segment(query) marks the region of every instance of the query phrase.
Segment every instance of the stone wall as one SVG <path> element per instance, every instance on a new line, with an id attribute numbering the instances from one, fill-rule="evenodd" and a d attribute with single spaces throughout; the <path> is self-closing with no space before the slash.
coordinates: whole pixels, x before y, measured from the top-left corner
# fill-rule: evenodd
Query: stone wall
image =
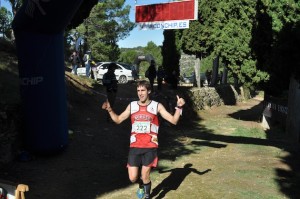
<path id="1" fill-rule="evenodd" d="M 181 57 L 179 62 L 180 68 L 180 75 L 186 74 L 185 75 L 189 76 L 194 72 L 194 68 L 196 57 L 195 55 L 189 55 L 182 53 L 181 52 Z"/>
<path id="2" fill-rule="evenodd" d="M 193 107 L 194 111 L 203 110 L 216 106 L 227 105 L 235 105 L 238 101 L 243 101 L 244 97 L 240 94 L 238 93 L 244 93 L 242 92 L 237 92 L 235 88 L 231 85 L 220 85 L 216 87 L 211 87 L 193 88 L 188 91 L 189 101 Z"/>

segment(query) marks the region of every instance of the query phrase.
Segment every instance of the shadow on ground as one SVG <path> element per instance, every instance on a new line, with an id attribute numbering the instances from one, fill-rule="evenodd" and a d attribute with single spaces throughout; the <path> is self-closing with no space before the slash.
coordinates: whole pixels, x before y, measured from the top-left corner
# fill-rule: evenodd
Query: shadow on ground
<path id="1" fill-rule="evenodd" d="M 106 112 L 101 109 L 101 104 L 105 99 L 103 86 L 94 87 L 94 94 L 79 92 L 70 85 L 68 91 L 69 123 L 69 127 L 74 133 L 70 135 L 69 145 L 65 151 L 58 155 L 47 157 L 36 156 L 28 162 L 15 161 L 0 174 L 1 178 L 30 185 L 30 190 L 25 196 L 31 199 L 78 198 L 93 199 L 102 195 L 131 185 L 128 179 L 126 166 L 130 132 L 130 120 L 118 125 L 107 123 Z M 176 158 L 198 152 L 203 146 L 207 147 L 220 148 L 227 147 L 226 143 L 250 144 L 272 146 L 282 148 L 287 144 L 282 140 L 273 140 L 222 135 L 218 135 L 199 123 L 201 119 L 188 103 L 181 119 L 176 127 L 162 120 L 159 137 L 160 143 L 159 155 L 161 159 L 174 161 Z M 283 193 L 293 198 L 297 193 L 296 188 L 299 184 L 299 154 L 292 154 L 284 160 L 290 167 L 291 171 L 277 170 L 278 183 Z M 201 176 L 210 170 L 198 171 L 187 164 L 187 168 L 176 168 L 169 170 L 172 174 L 153 189 L 153 194 L 158 198 L 162 198 L 171 190 L 176 189 L 190 172 L 195 172 Z M 116 113 L 121 113 L 129 103 L 128 99 L 136 98 L 136 89 L 134 84 L 128 84 L 119 86 L 118 99 L 114 108 Z M 153 98 L 164 104 L 170 111 L 174 111 L 176 103 L 176 94 L 183 95 L 187 88 L 180 88 L 176 90 L 165 89 L 160 93 L 153 94 Z M 259 117 L 257 110 L 253 111 L 251 109 L 240 113 L 235 113 L 231 116 L 248 120 Z M 193 149 L 185 147 L 189 142 L 195 146 Z M 165 188 L 164 184 L 171 181 L 172 186 Z M 259 107 L 252 107 L 258 110 Z M 219 141 L 224 143 L 215 143 Z"/>
<path id="2" fill-rule="evenodd" d="M 158 185 L 154 188 L 151 194 L 151 197 L 155 197 L 156 195 L 156 199 L 160 199 L 164 198 L 169 191 L 173 190 L 177 190 L 180 185 L 184 180 L 190 173 L 194 173 L 200 175 L 202 175 L 212 170 L 210 169 L 208 169 L 204 171 L 199 171 L 191 166 L 193 166 L 193 165 L 189 163 L 187 164 L 185 164 L 183 168 L 176 168 L 168 170 L 159 170 L 159 173 L 170 173 L 170 175 L 166 178 Z"/>
<path id="3" fill-rule="evenodd" d="M 235 142 L 242 143 L 262 145 L 268 145 L 276 147 L 288 152 L 286 156 L 281 158 L 281 162 L 287 165 L 290 169 L 286 170 L 281 168 L 276 168 L 275 171 L 277 175 L 276 181 L 282 193 L 283 193 L 289 198 L 294 199 L 299 198 L 300 192 L 298 188 L 300 185 L 300 143 L 291 140 L 285 131 L 285 127 L 274 123 L 269 129 L 265 131 L 267 139 L 263 140 L 250 138 L 241 138 L 241 140 L 231 139 L 229 140 Z M 263 110 L 263 101 L 257 105 L 249 109 L 236 112 L 229 115 L 232 117 L 239 120 L 252 121 L 261 121 Z"/>

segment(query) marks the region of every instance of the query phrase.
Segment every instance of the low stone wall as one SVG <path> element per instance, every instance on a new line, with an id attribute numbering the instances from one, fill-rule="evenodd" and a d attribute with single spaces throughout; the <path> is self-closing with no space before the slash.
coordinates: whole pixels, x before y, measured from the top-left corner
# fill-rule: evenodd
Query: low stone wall
<path id="1" fill-rule="evenodd" d="M 234 105 L 238 102 L 243 100 L 244 98 L 242 94 L 244 92 L 237 92 L 235 88 L 231 85 L 219 85 L 221 86 L 214 87 L 210 87 L 194 88 L 190 89 L 188 93 L 190 101 L 190 104 L 191 102 L 194 109 L 195 110 L 204 110 L 215 106 L 228 105 Z"/>

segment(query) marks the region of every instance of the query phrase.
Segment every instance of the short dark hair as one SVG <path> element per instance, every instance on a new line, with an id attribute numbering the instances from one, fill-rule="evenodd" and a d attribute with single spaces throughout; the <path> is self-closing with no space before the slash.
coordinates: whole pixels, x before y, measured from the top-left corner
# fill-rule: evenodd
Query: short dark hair
<path id="1" fill-rule="evenodd" d="M 144 80 L 139 80 L 141 81 L 137 81 L 137 88 L 141 86 L 144 87 L 149 91 L 151 91 L 151 86 L 149 82 L 150 81 Z"/>

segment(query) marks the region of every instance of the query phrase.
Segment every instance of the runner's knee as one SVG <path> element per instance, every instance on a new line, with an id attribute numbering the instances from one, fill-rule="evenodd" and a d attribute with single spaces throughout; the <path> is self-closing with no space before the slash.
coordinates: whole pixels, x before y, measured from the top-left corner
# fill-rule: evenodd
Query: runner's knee
<path id="1" fill-rule="evenodd" d="M 146 183 L 150 182 L 150 176 L 148 175 L 142 175 L 141 178 L 144 183 Z"/>
<path id="2" fill-rule="evenodd" d="M 138 177 L 136 176 L 129 176 L 129 180 L 133 183 L 135 183 L 137 181 Z"/>

